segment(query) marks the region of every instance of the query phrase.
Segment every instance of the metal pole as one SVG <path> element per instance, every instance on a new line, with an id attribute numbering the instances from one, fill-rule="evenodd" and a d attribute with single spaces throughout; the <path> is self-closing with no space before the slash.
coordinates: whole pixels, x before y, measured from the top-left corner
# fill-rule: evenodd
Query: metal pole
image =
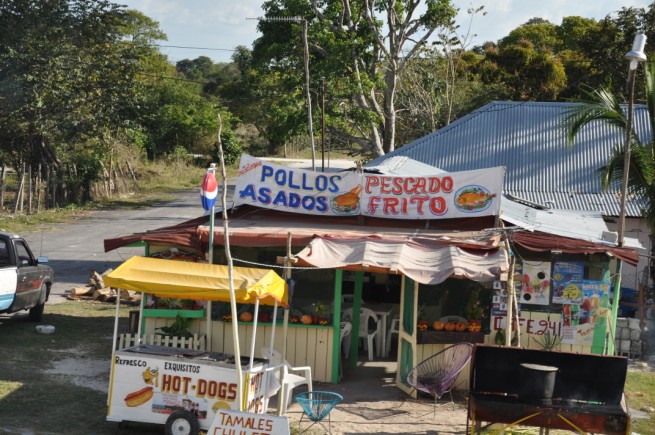
<path id="1" fill-rule="evenodd" d="M 634 94 L 634 89 L 636 73 L 639 62 L 646 61 L 646 56 L 644 52 L 646 36 L 642 33 L 636 35 L 633 44 L 632 50 L 625 55 L 630 61 L 627 85 L 628 101 L 624 149 L 624 162 L 621 197 L 620 211 L 618 227 L 618 246 L 623 248 L 624 244 L 625 224 L 627 196 L 630 164 L 632 126 Z M 611 315 L 609 320 L 610 338 L 607 347 L 608 354 L 612 355 L 615 353 L 613 336 L 616 329 L 616 324 L 620 295 L 622 267 L 622 263 L 619 259 L 617 267 L 617 276 L 612 304 Z"/>
<path id="2" fill-rule="evenodd" d="M 304 69 L 306 93 L 308 112 L 308 127 L 310 139 L 312 166 L 312 171 L 315 171 L 315 148 L 313 130 L 312 107 L 311 103 L 310 82 L 309 59 L 308 34 L 308 23 L 306 19 L 302 19 L 303 25 L 303 33 L 302 35 L 304 51 Z"/>
<path id="3" fill-rule="evenodd" d="M 622 186 L 619 221 L 618 226 L 618 246 L 622 247 L 624 243 L 625 224 L 627 195 L 630 163 L 630 147 L 632 127 L 634 92 L 634 88 L 636 72 L 636 65 L 633 70 L 632 63 L 629 71 L 627 87 L 628 95 L 628 104 L 625 136 L 624 151 L 624 160 Z"/>
<path id="4" fill-rule="evenodd" d="M 322 107 L 321 111 L 322 115 L 322 141 L 321 145 L 322 157 L 322 172 L 325 172 L 325 126 L 326 128 L 325 121 L 325 79 L 323 76 L 322 81 Z"/>
<path id="5" fill-rule="evenodd" d="M 306 90 L 306 96 L 308 112 L 308 130 L 310 139 L 312 166 L 312 170 L 315 171 L 315 148 L 313 128 L 312 107 L 311 103 L 310 82 L 309 59 L 308 34 L 308 21 L 305 19 L 297 16 L 295 17 L 272 17 L 247 18 L 250 19 L 255 19 L 260 21 L 281 22 L 302 22 L 303 26 L 302 40 L 304 56 L 303 57 L 305 86 Z M 286 143 L 285 145 L 285 158 L 286 156 Z"/>

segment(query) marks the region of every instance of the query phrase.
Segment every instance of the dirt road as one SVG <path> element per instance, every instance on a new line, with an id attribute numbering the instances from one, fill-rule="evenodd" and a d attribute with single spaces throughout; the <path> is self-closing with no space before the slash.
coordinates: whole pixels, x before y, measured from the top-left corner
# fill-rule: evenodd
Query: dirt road
<path id="1" fill-rule="evenodd" d="M 176 192 L 170 200 L 154 202 L 151 206 L 138 209 L 104 210 L 89 213 L 72 222 L 41 232 L 22 234 L 28 241 L 36 255 L 46 255 L 49 259 L 49 264 L 55 271 L 55 281 L 49 303 L 63 302 L 65 293 L 75 287 L 84 287 L 88 281 L 91 271 L 103 272 L 110 268 L 114 268 L 133 255 L 143 255 L 143 248 L 121 248 L 105 254 L 103 244 L 104 239 L 150 230 L 176 224 L 201 216 L 206 213 L 201 207 L 199 188 Z M 276 163 L 311 170 L 311 159 L 268 159 Z M 326 161 L 326 171 L 335 171 L 353 167 L 355 162 L 341 159 Z M 230 204 L 233 184 L 228 181 L 228 204 Z M 321 160 L 317 164 L 320 170 Z"/>
<path id="2" fill-rule="evenodd" d="M 49 264 L 55 271 L 55 279 L 49 303 L 56 303 L 65 300 L 63 296 L 74 287 L 84 287 L 89 280 L 90 272 L 94 270 L 100 273 L 117 266 L 133 255 L 143 255 L 144 248 L 121 248 L 110 252 L 104 253 L 104 239 L 150 230 L 183 222 L 203 215 L 204 211 L 201 205 L 198 189 L 176 192 L 170 200 L 158 201 L 150 206 L 138 209 L 105 210 L 91 212 L 71 222 L 42 232 L 23 234 L 36 254 L 49 256 Z"/>

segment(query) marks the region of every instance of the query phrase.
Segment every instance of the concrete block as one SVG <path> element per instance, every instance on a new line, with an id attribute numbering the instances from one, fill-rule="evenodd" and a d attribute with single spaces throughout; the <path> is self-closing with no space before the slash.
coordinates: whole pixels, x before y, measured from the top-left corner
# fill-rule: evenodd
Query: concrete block
<path id="1" fill-rule="evenodd" d="M 617 320 L 616 325 L 617 329 L 622 328 L 627 328 L 628 326 L 628 319 L 626 318 L 619 317 Z"/>

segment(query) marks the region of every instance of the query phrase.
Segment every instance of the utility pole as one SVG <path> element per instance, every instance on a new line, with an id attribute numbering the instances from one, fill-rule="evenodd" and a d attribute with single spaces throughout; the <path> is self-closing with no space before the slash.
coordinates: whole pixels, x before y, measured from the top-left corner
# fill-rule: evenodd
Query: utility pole
<path id="1" fill-rule="evenodd" d="M 312 166 L 312 170 L 315 171 L 315 149 L 313 127 L 312 109 L 310 87 L 309 55 L 308 38 L 308 22 L 306 19 L 299 17 L 259 17 L 257 18 L 248 18 L 261 21 L 278 22 L 294 22 L 303 24 L 302 40 L 304 55 L 303 64 L 304 62 L 304 69 L 305 89 L 308 117 L 308 129 L 310 140 Z"/>
<path id="2" fill-rule="evenodd" d="M 624 244 L 625 222 L 627 210 L 627 198 L 628 192 L 631 144 L 634 92 L 634 86 L 635 78 L 639 62 L 645 62 L 647 58 L 644 52 L 646 40 L 646 35 L 642 33 L 638 33 L 634 39 L 632 50 L 628 52 L 624 57 L 630 61 L 629 68 L 627 86 L 628 99 L 627 120 L 626 120 L 624 149 L 624 163 L 621 196 L 620 210 L 618 226 L 618 246 L 623 248 Z M 609 322 L 610 336 L 607 347 L 608 354 L 612 356 L 615 352 L 614 343 L 615 342 L 614 331 L 616 331 L 616 322 L 619 304 L 623 262 L 619 261 L 610 318 Z"/>
<path id="3" fill-rule="evenodd" d="M 322 140 L 321 144 L 322 158 L 322 172 L 325 172 L 325 157 L 324 153 L 325 149 L 325 126 L 326 128 L 325 121 L 325 79 L 323 76 L 322 81 L 322 107 L 321 111 L 322 119 Z"/>

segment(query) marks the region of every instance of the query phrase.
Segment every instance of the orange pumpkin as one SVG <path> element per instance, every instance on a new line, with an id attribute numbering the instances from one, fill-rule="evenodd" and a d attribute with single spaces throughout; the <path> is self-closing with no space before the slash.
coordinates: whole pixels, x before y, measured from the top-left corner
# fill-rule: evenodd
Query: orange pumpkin
<path id="1" fill-rule="evenodd" d="M 290 322 L 293 323 L 299 323 L 300 319 L 298 316 L 291 316 L 289 319 Z"/>
<path id="2" fill-rule="evenodd" d="M 313 317 L 310 315 L 306 315 L 308 314 L 301 316 L 301 322 L 306 325 L 314 324 L 313 323 Z"/>
<path id="3" fill-rule="evenodd" d="M 253 314 L 247 311 L 242 313 L 239 316 L 239 320 L 243 321 L 244 322 L 251 322 L 253 319 Z"/>
<path id="4" fill-rule="evenodd" d="M 455 330 L 459 332 L 461 332 L 466 331 L 467 327 L 467 326 L 466 322 L 460 321 L 455 324 Z"/>
<path id="5" fill-rule="evenodd" d="M 427 331 L 429 326 L 429 322 L 426 320 L 419 320 L 417 323 L 417 329 L 420 331 Z"/>
<path id="6" fill-rule="evenodd" d="M 453 322 L 446 322 L 445 325 L 445 330 L 448 331 L 454 331 L 455 329 L 455 323 Z"/>
<path id="7" fill-rule="evenodd" d="M 439 331 L 443 330 L 445 325 L 444 326 L 444 322 L 440 321 L 434 321 L 432 326 L 434 330 Z"/>

